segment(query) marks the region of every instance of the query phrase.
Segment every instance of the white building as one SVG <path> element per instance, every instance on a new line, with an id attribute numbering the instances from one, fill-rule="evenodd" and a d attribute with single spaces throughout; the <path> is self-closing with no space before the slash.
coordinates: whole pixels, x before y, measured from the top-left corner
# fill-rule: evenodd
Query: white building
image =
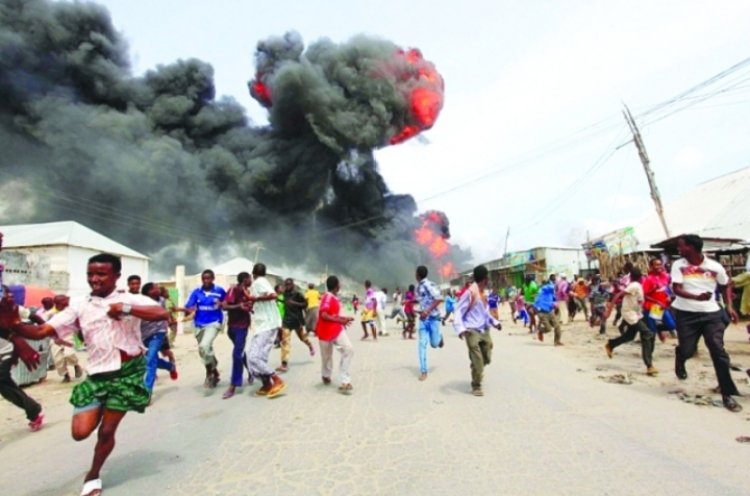
<path id="1" fill-rule="evenodd" d="M 86 272 L 88 259 L 96 254 L 105 252 L 120 256 L 122 261 L 122 276 L 117 286 L 126 288 L 126 277 L 131 274 L 138 274 L 144 281 L 149 279 L 149 261 L 148 257 L 86 227 L 74 221 L 0 226 L 0 230 L 3 234 L 3 250 L 0 254 L 6 265 L 4 280 L 5 284 L 31 284 L 50 288 L 55 293 L 67 294 L 72 297 L 82 297 L 90 292 Z"/>

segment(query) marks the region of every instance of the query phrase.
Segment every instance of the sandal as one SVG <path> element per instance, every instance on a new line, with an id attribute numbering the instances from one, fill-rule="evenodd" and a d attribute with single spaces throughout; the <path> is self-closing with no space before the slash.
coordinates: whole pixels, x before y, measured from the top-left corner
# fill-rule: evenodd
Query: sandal
<path id="1" fill-rule="evenodd" d="M 102 479 L 93 479 L 88 481 L 85 481 L 81 492 L 81 496 L 98 496 L 102 494 Z"/>

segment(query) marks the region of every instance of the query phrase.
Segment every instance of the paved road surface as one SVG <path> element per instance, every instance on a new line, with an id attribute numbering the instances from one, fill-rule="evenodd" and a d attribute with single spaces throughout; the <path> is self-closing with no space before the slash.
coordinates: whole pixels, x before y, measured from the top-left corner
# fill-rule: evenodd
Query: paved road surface
<path id="1" fill-rule="evenodd" d="M 416 344 L 392 335 L 376 343 L 359 341 L 359 331 L 349 331 L 356 344 L 353 371 L 354 394 L 347 397 L 320 383 L 318 357 L 311 359 L 295 337 L 287 395 L 273 400 L 253 397 L 249 388 L 228 402 L 220 399 L 224 385 L 209 394 L 203 390 L 197 354 L 183 356 L 180 381 L 159 380 L 155 405 L 144 415 L 128 414 L 121 427 L 118 444 L 103 473 L 106 495 L 361 494 L 455 495 L 459 494 L 548 495 L 750 495 L 750 446 L 735 442 L 735 436 L 750 433 L 746 414 L 735 415 L 718 408 L 690 406 L 660 392 L 603 382 L 581 372 L 573 354 L 532 341 L 518 329 L 495 334 L 495 358 L 487 373 L 484 398 L 469 395 L 469 367 L 463 342 L 449 334 L 444 350 L 430 350 L 430 376 L 426 382 L 417 381 Z M 0 442 L 3 459 L 2 495 L 77 495 L 93 450 L 93 439 L 78 443 L 69 440 L 69 408 L 61 404 L 47 411 L 48 426 L 36 435 L 19 431 Z M 219 357 L 229 357 L 228 339 L 219 336 Z M 195 347 L 187 337 L 181 341 L 182 354 Z"/>

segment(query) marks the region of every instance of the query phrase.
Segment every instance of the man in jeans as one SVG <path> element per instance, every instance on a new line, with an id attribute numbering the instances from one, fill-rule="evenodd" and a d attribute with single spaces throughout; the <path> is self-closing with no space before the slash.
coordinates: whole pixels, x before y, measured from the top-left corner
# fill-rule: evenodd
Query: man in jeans
<path id="1" fill-rule="evenodd" d="M 243 380 L 244 354 L 248 331 L 251 323 L 250 312 L 251 306 L 249 302 L 250 297 L 249 288 L 252 282 L 252 278 L 248 272 L 240 272 L 237 276 L 237 285 L 231 288 L 222 307 L 228 312 L 228 336 L 233 343 L 232 362 L 232 368 L 230 385 L 223 395 L 223 399 L 228 399 L 234 396 L 237 387 L 241 387 Z"/>
<path id="2" fill-rule="evenodd" d="M 178 376 L 177 372 L 176 365 L 159 357 L 159 352 L 163 345 L 167 337 L 168 321 L 164 320 L 152 321 L 144 321 L 140 324 L 141 338 L 146 349 L 146 365 L 145 384 L 149 392 L 153 392 L 154 385 L 158 368 L 169 371 L 172 380 L 176 380 Z M 166 309 L 165 301 L 161 297 L 161 288 L 157 285 L 151 282 L 147 282 L 141 289 L 142 294 L 150 298 Z"/>
<path id="3" fill-rule="evenodd" d="M 731 397 L 739 394 L 730 374 L 730 359 L 724 347 L 723 337 L 725 328 L 722 318 L 722 312 L 714 296 L 718 284 L 723 287 L 723 296 L 727 311 L 732 322 L 737 323 L 738 317 L 732 306 L 732 291 L 731 282 L 724 268 L 717 262 L 706 257 L 702 252 L 703 241 L 698 235 L 689 234 L 678 237 L 677 250 L 682 257 L 672 265 L 671 275 L 673 291 L 676 297 L 672 305 L 677 328 L 678 344 L 675 350 L 675 373 L 680 380 L 688 378 L 684 363 L 695 354 L 698 339 L 702 336 L 711 356 L 721 393 L 724 406 L 732 412 L 739 412 L 743 408 Z"/>
<path id="4" fill-rule="evenodd" d="M 436 284 L 427 279 L 428 269 L 424 266 L 419 266 L 416 270 L 416 277 L 418 284 L 416 291 L 421 310 L 420 315 L 420 321 L 418 347 L 418 352 L 420 367 L 420 375 L 419 380 L 424 381 L 427 377 L 427 348 L 428 344 L 433 348 L 443 347 L 444 342 L 440 328 L 441 315 L 438 307 L 442 300 L 442 296 Z"/>
<path id="5" fill-rule="evenodd" d="M 474 268 L 473 274 L 474 282 L 467 291 L 462 294 L 457 304 L 453 323 L 456 332 L 460 338 L 466 340 L 471 366 L 471 387 L 473 396 L 483 396 L 482 385 L 484 367 L 490 364 L 493 345 L 490 333 L 490 326 L 501 329 L 500 322 L 492 317 L 489 312 L 488 305 L 484 292 L 487 284 L 488 271 L 485 266 L 481 265 Z"/>
<path id="6" fill-rule="evenodd" d="M 184 308 L 178 310 L 186 311 L 185 320 L 188 320 L 194 313 L 195 336 L 199 346 L 199 354 L 206 369 L 206 375 L 203 387 L 215 388 L 219 382 L 218 363 L 213 350 L 213 343 L 221 327 L 223 320 L 222 303 L 225 299 L 226 293 L 224 289 L 214 283 L 215 276 L 212 270 L 207 269 L 201 274 L 202 286 L 193 290 Z"/>

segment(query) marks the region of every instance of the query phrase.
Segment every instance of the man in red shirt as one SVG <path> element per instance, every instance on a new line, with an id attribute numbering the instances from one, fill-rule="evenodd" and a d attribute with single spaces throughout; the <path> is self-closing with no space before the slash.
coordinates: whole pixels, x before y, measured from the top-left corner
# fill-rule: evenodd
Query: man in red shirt
<path id="1" fill-rule="evenodd" d="M 322 380 L 325 385 L 330 384 L 333 367 L 332 353 L 334 345 L 341 354 L 340 370 L 339 370 L 341 382 L 338 391 L 348 394 L 353 390 L 349 373 L 349 369 L 353 353 L 353 348 L 345 329 L 353 320 L 353 317 L 340 316 L 341 305 L 337 295 L 340 289 L 339 279 L 333 275 L 328 277 L 326 283 L 327 291 L 321 299 L 316 331 L 319 342 L 322 365 Z"/>

